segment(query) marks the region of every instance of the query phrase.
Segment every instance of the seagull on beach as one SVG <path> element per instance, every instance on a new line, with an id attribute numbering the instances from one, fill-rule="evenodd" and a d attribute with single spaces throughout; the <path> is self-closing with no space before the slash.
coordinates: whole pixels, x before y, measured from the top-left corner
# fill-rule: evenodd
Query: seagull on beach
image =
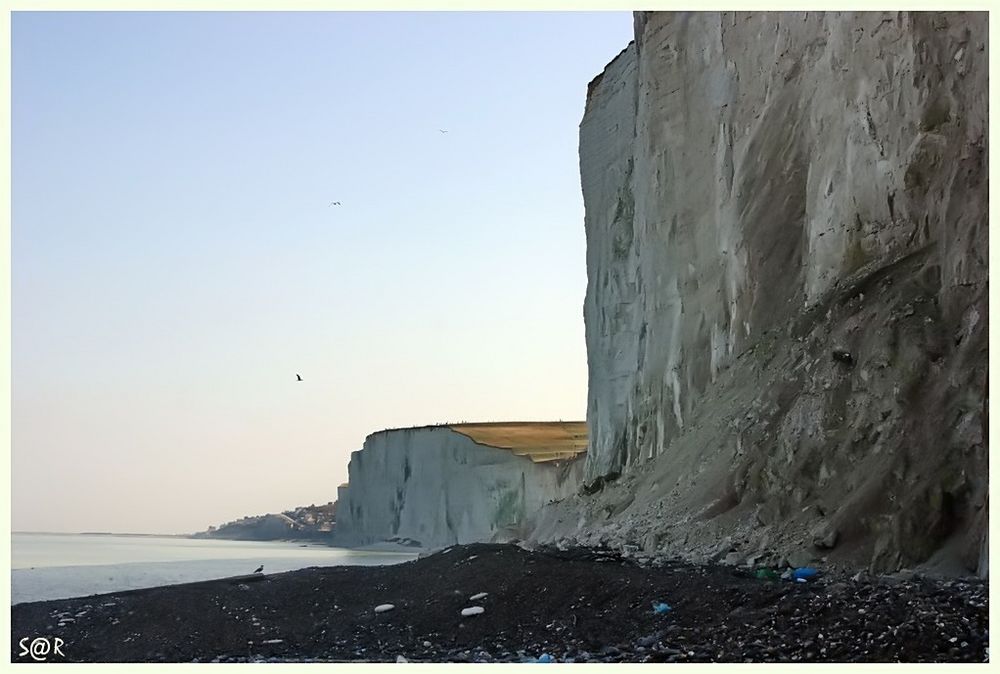
<path id="1" fill-rule="evenodd" d="M 303 380 L 300 374 L 296 374 L 297 380 L 298 381 L 303 381 Z"/>
<path id="2" fill-rule="evenodd" d="M 262 566 L 264 565 L 260 565 L 254 572 L 254 574 L 257 574 L 262 573 L 264 567 Z"/>

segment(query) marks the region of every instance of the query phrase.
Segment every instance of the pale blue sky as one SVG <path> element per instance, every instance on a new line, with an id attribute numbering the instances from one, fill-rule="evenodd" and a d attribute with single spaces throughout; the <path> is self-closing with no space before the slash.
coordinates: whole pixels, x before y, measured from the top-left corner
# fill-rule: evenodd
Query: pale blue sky
<path id="1" fill-rule="evenodd" d="M 587 84 L 632 39 L 629 13 L 330 13 L 14 13 L 12 25 L 12 117 L 13 525 L 16 530 L 187 532 L 241 516 L 334 499 L 351 451 L 376 429 L 461 420 L 584 419 L 586 406 L 586 355 L 582 311 L 586 283 L 584 231 L 577 148 Z"/>

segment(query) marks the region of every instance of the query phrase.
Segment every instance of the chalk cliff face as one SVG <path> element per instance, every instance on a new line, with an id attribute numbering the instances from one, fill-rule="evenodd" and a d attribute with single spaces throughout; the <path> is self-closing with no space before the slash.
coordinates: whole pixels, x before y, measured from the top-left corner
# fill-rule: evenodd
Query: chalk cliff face
<path id="1" fill-rule="evenodd" d="M 353 453 L 349 465 L 349 482 L 339 490 L 335 539 L 339 544 L 358 545 L 390 540 L 416 543 L 429 548 L 452 544 L 494 540 L 523 536 L 526 520 L 552 499 L 565 498 L 580 487 L 584 462 L 576 457 L 587 444 L 584 423 L 551 425 L 561 427 L 574 426 L 579 436 L 574 450 L 568 446 L 569 434 L 560 434 L 568 440 L 549 449 L 535 445 L 527 448 L 523 436 L 508 444 L 500 441 L 512 433 L 498 433 L 497 428 L 510 428 L 501 424 L 441 426 L 389 430 L 369 435 L 362 449 Z M 476 440 L 493 440 L 503 447 L 486 445 Z"/>
<path id="2" fill-rule="evenodd" d="M 987 475 L 984 402 L 987 359 L 987 21 L 985 13 L 695 13 L 636 13 L 634 40 L 591 85 L 580 131 L 581 176 L 586 210 L 588 286 L 585 308 L 589 377 L 587 481 L 601 493 L 566 500 L 540 517 L 536 537 L 631 543 L 651 549 L 866 563 L 881 569 L 947 559 L 976 569 L 985 532 Z"/>

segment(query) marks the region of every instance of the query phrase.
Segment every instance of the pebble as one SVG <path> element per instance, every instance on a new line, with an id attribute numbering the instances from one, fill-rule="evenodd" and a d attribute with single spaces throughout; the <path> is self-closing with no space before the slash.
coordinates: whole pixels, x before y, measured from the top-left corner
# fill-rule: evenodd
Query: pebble
<path id="1" fill-rule="evenodd" d="M 393 610 L 396 607 L 392 604 L 383 604 L 375 607 L 374 611 L 376 614 L 385 612 Z"/>
<path id="2" fill-rule="evenodd" d="M 469 599 L 471 601 L 477 601 L 482 599 L 489 595 L 485 592 L 481 592 L 471 596 Z"/>
<path id="3" fill-rule="evenodd" d="M 462 609 L 461 614 L 464 618 L 465 617 L 482 614 L 486 610 L 480 606 L 473 606 Z"/>

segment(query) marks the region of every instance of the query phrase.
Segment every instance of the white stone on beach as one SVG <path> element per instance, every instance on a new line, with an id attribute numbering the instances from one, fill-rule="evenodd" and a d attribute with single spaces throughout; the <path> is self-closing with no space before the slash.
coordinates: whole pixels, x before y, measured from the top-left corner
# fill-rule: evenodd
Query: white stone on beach
<path id="1" fill-rule="evenodd" d="M 470 597 L 470 601 L 477 601 L 488 596 L 488 593 L 484 592 L 480 592 Z"/>
<path id="2" fill-rule="evenodd" d="M 392 604 L 383 604 L 375 607 L 375 613 L 381 613 L 389 611 L 394 609 L 396 607 Z"/>
<path id="3" fill-rule="evenodd" d="M 480 606 L 475 606 L 462 609 L 461 614 L 464 618 L 465 617 L 476 615 L 484 613 L 485 609 Z"/>

